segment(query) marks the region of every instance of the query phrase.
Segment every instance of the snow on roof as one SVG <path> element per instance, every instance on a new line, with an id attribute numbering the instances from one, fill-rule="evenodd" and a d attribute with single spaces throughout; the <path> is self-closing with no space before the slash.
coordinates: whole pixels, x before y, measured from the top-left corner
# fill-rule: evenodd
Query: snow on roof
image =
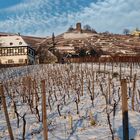
<path id="1" fill-rule="evenodd" d="M 4 36 L 0 37 L 0 47 L 10 47 L 23 46 L 28 46 L 28 44 L 23 40 L 21 36 L 15 35 L 13 36 Z"/>

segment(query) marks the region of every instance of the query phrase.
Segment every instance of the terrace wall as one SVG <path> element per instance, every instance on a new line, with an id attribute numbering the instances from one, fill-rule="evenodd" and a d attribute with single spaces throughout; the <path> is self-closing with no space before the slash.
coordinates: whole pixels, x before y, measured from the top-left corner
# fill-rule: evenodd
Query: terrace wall
<path id="1" fill-rule="evenodd" d="M 89 62 L 102 62 L 100 63 L 107 62 L 140 62 L 140 56 L 121 56 L 107 57 L 106 58 L 104 57 L 105 58 L 99 57 L 88 56 L 84 57 L 79 57 L 67 58 L 67 61 L 72 63 L 76 63 Z"/>

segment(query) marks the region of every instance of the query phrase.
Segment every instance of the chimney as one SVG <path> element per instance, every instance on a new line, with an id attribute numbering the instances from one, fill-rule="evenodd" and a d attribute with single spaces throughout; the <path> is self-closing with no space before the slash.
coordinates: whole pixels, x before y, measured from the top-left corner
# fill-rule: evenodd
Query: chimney
<path id="1" fill-rule="evenodd" d="M 80 23 L 76 23 L 76 30 L 81 33 L 82 29 L 81 28 L 81 23 L 79 22 Z"/>

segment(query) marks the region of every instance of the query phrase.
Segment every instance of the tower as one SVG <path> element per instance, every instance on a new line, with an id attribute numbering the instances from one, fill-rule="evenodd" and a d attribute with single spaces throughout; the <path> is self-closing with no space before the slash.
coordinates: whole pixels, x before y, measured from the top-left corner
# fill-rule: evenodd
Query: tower
<path id="1" fill-rule="evenodd" d="M 76 30 L 81 33 L 82 29 L 81 28 L 81 23 L 79 22 L 80 23 L 76 23 Z"/>

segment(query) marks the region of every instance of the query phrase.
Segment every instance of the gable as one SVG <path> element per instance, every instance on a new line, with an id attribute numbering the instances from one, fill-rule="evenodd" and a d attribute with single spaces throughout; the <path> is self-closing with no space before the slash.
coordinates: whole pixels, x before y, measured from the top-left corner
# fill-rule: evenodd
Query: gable
<path id="1" fill-rule="evenodd" d="M 17 47 L 22 46 L 28 46 L 28 44 L 23 40 L 21 36 L 16 36 L 18 35 L 14 36 L 6 36 L 0 37 L 0 47 L 14 47 L 19 46 Z"/>

